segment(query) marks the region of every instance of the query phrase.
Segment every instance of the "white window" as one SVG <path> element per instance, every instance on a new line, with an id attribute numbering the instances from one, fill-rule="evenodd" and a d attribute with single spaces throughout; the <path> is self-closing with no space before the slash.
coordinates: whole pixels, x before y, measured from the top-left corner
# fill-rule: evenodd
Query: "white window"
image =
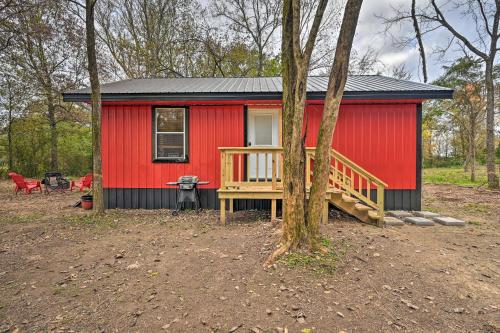
<path id="1" fill-rule="evenodd" d="M 187 135 L 187 112 L 185 108 L 159 107 L 154 109 L 154 141 L 155 145 L 154 154 L 154 159 L 160 161 L 173 161 L 182 162 L 187 161 L 188 152 L 187 151 L 188 144 Z"/>

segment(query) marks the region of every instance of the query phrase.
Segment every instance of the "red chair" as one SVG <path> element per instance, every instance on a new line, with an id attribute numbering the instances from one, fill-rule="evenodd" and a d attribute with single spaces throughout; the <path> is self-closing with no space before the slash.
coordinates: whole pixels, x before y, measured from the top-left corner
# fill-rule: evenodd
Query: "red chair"
<path id="1" fill-rule="evenodd" d="M 15 195 L 16 194 L 20 191 L 25 190 L 25 194 L 31 194 L 31 193 L 34 189 L 38 189 L 42 194 L 42 190 L 40 181 L 34 180 L 25 180 L 23 176 L 19 174 L 12 172 L 8 174 L 14 182 L 16 186 L 14 190 Z"/>
<path id="2" fill-rule="evenodd" d="M 79 188 L 79 192 L 83 192 L 85 188 L 88 188 L 90 191 L 92 184 L 92 175 L 93 174 L 89 173 L 88 174 L 83 177 L 82 177 L 77 181 L 72 181 L 71 184 L 70 191 L 72 191 L 75 187 Z"/>

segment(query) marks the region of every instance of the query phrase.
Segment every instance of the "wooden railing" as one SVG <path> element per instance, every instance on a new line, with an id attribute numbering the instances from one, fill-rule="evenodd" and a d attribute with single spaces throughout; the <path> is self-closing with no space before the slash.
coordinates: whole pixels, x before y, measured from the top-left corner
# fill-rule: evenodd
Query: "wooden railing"
<path id="1" fill-rule="evenodd" d="M 221 189 L 236 189 L 244 187 L 263 187 L 270 186 L 272 190 L 282 188 L 282 181 L 281 179 L 283 162 L 283 151 L 281 147 L 269 147 L 265 148 L 259 147 L 221 147 L 219 150 L 221 154 Z"/>
<path id="2" fill-rule="evenodd" d="M 283 165 L 283 151 L 281 147 L 223 147 L 219 148 L 221 155 L 221 190 L 262 187 L 280 191 L 283 187 L 281 176 Z M 329 181 L 330 188 L 336 188 L 357 199 L 376 210 L 380 218 L 383 219 L 384 213 L 384 190 L 388 185 L 340 153 L 332 149 L 330 153 L 331 163 Z M 314 160 L 315 148 L 306 148 L 306 187 L 310 188 L 314 174 Z"/>
<path id="3" fill-rule="evenodd" d="M 365 204 L 378 211 L 379 219 L 383 220 L 384 214 L 384 189 L 389 186 L 384 182 L 346 157 L 335 150 L 331 148 L 330 155 L 330 162 L 331 164 L 329 178 L 329 186 L 341 190 L 351 196 L 356 198 Z M 314 158 L 315 148 L 306 148 L 306 186 L 310 186 L 314 172 Z"/>

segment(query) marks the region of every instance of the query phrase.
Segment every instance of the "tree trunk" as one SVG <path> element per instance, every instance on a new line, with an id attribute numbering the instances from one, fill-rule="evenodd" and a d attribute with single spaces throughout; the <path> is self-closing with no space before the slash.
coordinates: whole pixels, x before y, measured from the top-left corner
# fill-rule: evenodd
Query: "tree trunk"
<path id="1" fill-rule="evenodd" d="M 427 69 L 425 52 L 420 29 L 418 21 L 416 14 L 416 0 L 412 0 L 411 15 L 414 29 L 417 41 L 419 46 L 419 50 L 420 58 L 422 62 L 422 71 L 424 82 L 426 83 L 428 79 L 427 73 Z"/>
<path id="2" fill-rule="evenodd" d="M 49 86 L 46 90 L 47 100 L 47 114 L 49 122 L 51 143 L 50 148 L 51 159 L 50 166 L 53 171 L 58 171 L 58 149 L 57 145 L 58 141 L 57 125 L 55 117 L 55 109 L 54 98 L 52 90 Z"/>
<path id="3" fill-rule="evenodd" d="M 330 169 L 330 154 L 334 130 L 336 125 L 341 101 L 348 74 L 348 68 L 351 50 L 362 2 L 362 0 L 348 0 L 346 6 L 343 20 L 337 43 L 334 61 L 329 79 L 322 119 L 317 139 L 314 162 L 314 173 L 307 211 L 307 223 L 310 246 L 314 249 L 319 249 L 319 224 L 321 217 L 322 208 L 325 203 L 325 199 Z"/>
<path id="4" fill-rule="evenodd" d="M 475 121 L 472 119 L 469 125 L 470 126 L 469 147 L 469 151 L 467 159 L 467 165 L 469 166 L 470 170 L 470 178 L 471 182 L 475 182 L 476 178 L 475 169 L 475 164 L 476 146 L 475 144 L 476 140 L 476 136 Z M 472 109 L 471 107 L 471 112 L 475 112 Z M 474 118 L 473 117 L 471 114 L 471 118 Z"/>
<path id="5" fill-rule="evenodd" d="M 8 126 L 7 130 L 8 148 L 8 167 L 9 171 L 13 171 L 13 159 L 12 130 L 13 114 L 12 95 L 10 78 L 8 78 L 8 97 L 9 101 L 8 103 L 9 107 L 8 116 Z"/>
<path id="6" fill-rule="evenodd" d="M 283 167 L 283 205 L 282 248 L 284 252 L 291 248 L 296 248 L 307 239 L 307 235 L 304 221 L 305 211 L 305 151 L 302 135 L 303 109 L 300 109 L 301 97 L 296 95 L 298 86 L 304 87 L 304 80 L 296 81 L 299 71 L 294 56 L 292 32 L 293 34 L 293 12 L 291 0 L 286 0 L 283 9 L 283 27 L 282 50 L 283 76 L 283 149 L 284 156 Z M 305 99 L 305 90 L 303 95 Z"/>
<path id="7" fill-rule="evenodd" d="M 257 75 L 258 77 L 262 77 L 263 76 L 264 66 L 264 54 L 263 47 L 259 45 L 258 50 L 259 54 L 258 59 L 258 71 Z"/>
<path id="8" fill-rule="evenodd" d="M 104 203 L 102 183 L 102 171 L 101 148 L 101 98 L 100 87 L 96 57 L 95 42 L 94 15 L 94 7 L 97 0 L 86 0 L 86 37 L 88 64 L 88 69 L 90 78 L 91 88 L 92 125 L 93 170 L 93 207 L 96 215 L 100 215 L 104 214 Z"/>
<path id="9" fill-rule="evenodd" d="M 489 57 L 488 61 L 486 61 L 485 76 L 485 82 L 487 94 L 486 109 L 487 114 L 486 117 L 486 146 L 487 156 L 486 160 L 487 164 L 487 171 L 488 187 L 491 189 L 499 189 L 499 180 L 496 174 L 495 163 L 495 123 L 494 118 L 495 114 L 494 89 L 494 83 L 492 75 L 494 57 Z"/>
<path id="10" fill-rule="evenodd" d="M 304 247 L 314 251 L 317 247 L 318 232 L 310 232 L 318 228 L 316 224 L 309 227 L 306 206 L 305 160 L 306 162 L 305 139 L 307 132 L 307 121 L 303 136 L 304 114 L 306 103 L 307 82 L 311 56 L 328 0 L 321 0 L 318 5 L 312 26 L 303 51 L 300 42 L 300 0 L 285 0 L 283 6 L 282 37 L 283 110 L 283 151 L 284 155 L 283 176 L 283 216 L 281 245 L 270 257 L 265 264 L 271 263 L 276 257 L 289 250 Z M 349 32 L 354 35 L 355 28 L 362 0 L 348 0 L 345 13 L 329 84 L 326 103 L 330 105 L 329 110 L 334 109 L 333 105 L 337 103 L 337 112 L 347 75 L 347 67 L 353 36 L 348 36 Z M 314 194 L 322 198 L 321 203 L 323 205 L 326 186 L 324 181 L 318 191 L 323 190 L 322 194 Z M 330 138 L 325 145 L 329 147 L 333 129 L 331 124 Z M 328 153 L 325 158 L 330 158 Z M 336 58 L 340 56 L 341 60 Z"/>

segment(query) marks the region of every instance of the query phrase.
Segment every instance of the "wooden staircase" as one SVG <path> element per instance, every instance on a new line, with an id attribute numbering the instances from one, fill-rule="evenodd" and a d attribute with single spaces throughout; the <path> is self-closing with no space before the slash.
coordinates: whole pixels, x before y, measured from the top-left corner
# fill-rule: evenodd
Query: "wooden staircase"
<path id="1" fill-rule="evenodd" d="M 281 180 L 283 161 L 283 151 L 281 147 L 221 147 L 221 186 L 218 192 L 220 203 L 221 222 L 226 223 L 226 200 L 229 200 L 229 212 L 233 212 L 233 199 L 271 199 L 271 219 L 276 218 L 276 201 L 282 199 L 283 193 L 283 184 Z M 384 192 L 387 184 L 332 148 L 330 155 L 331 165 L 322 221 L 328 220 L 328 209 L 330 204 L 355 217 L 362 222 L 380 226 L 384 226 Z M 306 187 L 309 191 L 314 175 L 314 161 L 315 147 L 306 148 Z M 253 179 L 248 174 L 247 166 L 251 158 L 255 161 L 261 160 L 263 165 L 271 165 L 259 173 L 259 163 L 256 164 L 256 174 L 264 176 Z"/>
<path id="2" fill-rule="evenodd" d="M 330 153 L 331 162 L 329 180 L 329 189 L 327 192 L 327 198 L 329 203 L 365 223 L 377 225 L 381 227 L 384 225 L 384 190 L 388 185 L 384 182 L 361 167 L 337 151 L 332 149 Z M 314 173 L 314 149 L 307 149 L 306 173 L 306 178 L 307 186 L 310 187 Z"/>

